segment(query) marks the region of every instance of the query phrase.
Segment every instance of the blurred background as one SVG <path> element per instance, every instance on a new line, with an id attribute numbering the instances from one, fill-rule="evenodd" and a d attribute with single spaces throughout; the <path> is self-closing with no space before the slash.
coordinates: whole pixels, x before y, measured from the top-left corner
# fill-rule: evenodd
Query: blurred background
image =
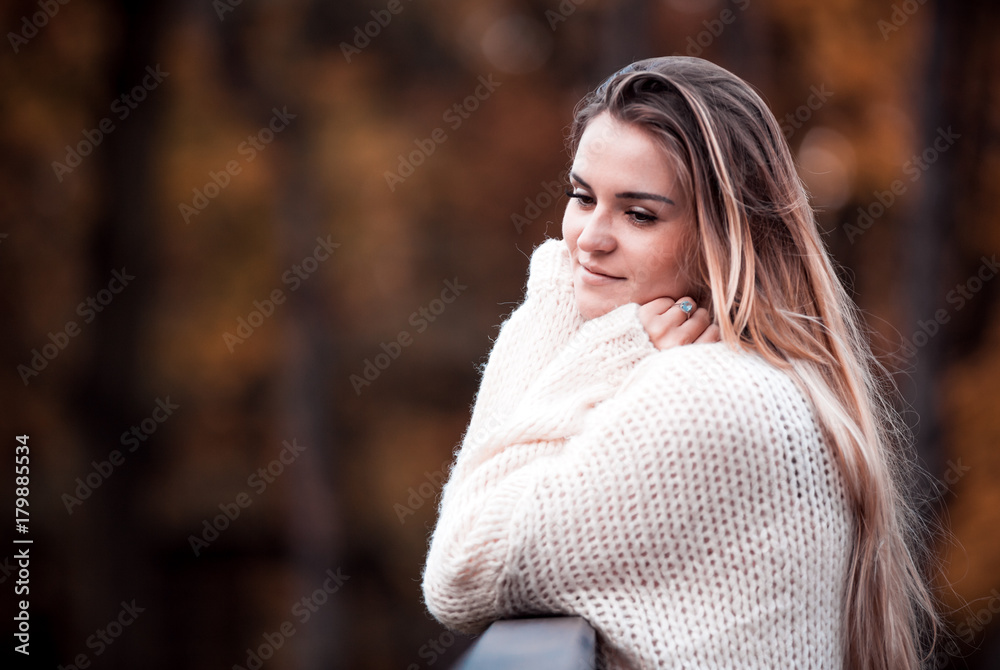
<path id="1" fill-rule="evenodd" d="M 575 102 L 610 73 L 638 58 L 675 54 L 709 58 L 757 86 L 781 122 L 818 210 L 824 237 L 904 394 L 921 461 L 938 483 L 918 492 L 948 531 L 937 542 L 942 593 L 955 638 L 930 663 L 935 668 L 1000 668 L 1000 265 L 1000 22 L 996 2 L 809 0 L 326 0 L 208 0 L 192 1 L 10 0 L 0 4 L 5 44 L 0 50 L 0 299 L 3 366 L 0 375 L 3 500 L 13 503 L 15 435 L 30 436 L 30 517 L 25 534 L 5 523 L 0 572 L 7 627 L 15 611 L 15 538 L 31 538 L 31 656 L 14 667 L 87 668 L 407 669 L 447 667 L 469 642 L 436 625 L 421 604 L 420 575 L 441 482 L 462 432 L 495 328 L 521 297 L 530 250 L 546 237 L 560 235 L 566 133 Z"/>

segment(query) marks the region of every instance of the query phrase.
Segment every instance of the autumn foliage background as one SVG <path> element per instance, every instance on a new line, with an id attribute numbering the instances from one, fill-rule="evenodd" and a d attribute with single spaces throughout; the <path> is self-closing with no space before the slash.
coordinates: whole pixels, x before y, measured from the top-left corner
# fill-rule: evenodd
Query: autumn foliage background
<path id="1" fill-rule="evenodd" d="M 948 532 L 936 541 L 944 603 L 957 638 L 933 667 L 1000 667 L 1000 293 L 993 266 L 1000 244 L 1000 25 L 996 3 L 838 0 L 479 0 L 118 2 L 0 3 L 5 43 L 0 50 L 0 304 L 2 327 L 0 443 L 9 445 L 0 469 L 6 501 L 13 502 L 14 435 L 31 435 L 31 651 L 16 667 L 69 667 L 82 654 L 93 668 L 233 668 L 291 621 L 293 628 L 264 668 L 445 668 L 468 642 L 442 630 L 423 610 L 418 583 L 441 480 L 462 433 L 491 336 L 521 295 L 529 253 L 544 237 L 560 235 L 565 134 L 575 102 L 610 73 L 639 57 L 675 54 L 706 56 L 756 85 L 781 121 L 818 210 L 823 234 L 902 389 L 921 460 L 939 484 L 919 491 Z M 132 600 L 145 611 L 98 653 L 86 643 Z M 292 608 L 320 588 L 330 571 L 347 578 L 303 623 Z M 0 572 L 6 627 L 13 612 L 13 572 Z M 228 509 L 240 511 L 212 541 L 206 526 Z M 78 497 L 88 475 L 98 486 Z M 112 285 L 115 271 L 135 278 Z"/>

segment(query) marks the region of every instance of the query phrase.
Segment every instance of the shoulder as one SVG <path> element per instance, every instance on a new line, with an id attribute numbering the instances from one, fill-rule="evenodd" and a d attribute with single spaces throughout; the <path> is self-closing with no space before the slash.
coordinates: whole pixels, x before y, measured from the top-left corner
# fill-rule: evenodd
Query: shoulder
<path id="1" fill-rule="evenodd" d="M 532 252 L 530 261 L 527 288 L 529 293 L 567 286 L 572 283 L 572 273 L 568 247 L 563 239 L 547 239 Z"/>
<path id="2" fill-rule="evenodd" d="M 732 398 L 744 397 L 748 399 L 768 388 L 794 389 L 799 396 L 796 384 L 787 372 L 774 366 L 755 352 L 733 348 L 721 342 L 706 344 L 694 344 L 676 347 L 648 356 L 635 371 L 634 381 L 644 380 L 648 383 L 666 385 L 676 388 L 676 393 L 682 392 L 677 384 L 684 382 L 683 393 L 687 395 L 708 393 L 719 394 Z"/>
<path id="3" fill-rule="evenodd" d="M 661 420 L 668 423 L 680 422 L 717 437 L 711 441 L 728 449 L 734 444 L 755 445 L 813 445 L 818 447 L 823 443 L 822 432 L 811 403 L 789 372 L 778 368 L 754 352 L 734 349 L 721 343 L 695 344 L 677 347 L 649 356 L 638 365 L 622 390 L 635 398 L 642 398 L 647 420 Z"/>
<path id="4" fill-rule="evenodd" d="M 712 496 L 757 501 L 767 507 L 782 499 L 788 514 L 811 518 L 819 514 L 824 519 L 848 519 L 846 492 L 833 445 L 827 440 L 811 401 L 788 372 L 773 365 L 753 352 L 733 350 L 723 343 L 681 346 L 646 357 L 629 380 L 629 400 L 618 407 L 623 421 L 638 424 L 645 438 L 636 443 L 634 453 L 654 464 L 673 460 L 686 464 L 681 468 L 697 487 L 699 481 Z"/>

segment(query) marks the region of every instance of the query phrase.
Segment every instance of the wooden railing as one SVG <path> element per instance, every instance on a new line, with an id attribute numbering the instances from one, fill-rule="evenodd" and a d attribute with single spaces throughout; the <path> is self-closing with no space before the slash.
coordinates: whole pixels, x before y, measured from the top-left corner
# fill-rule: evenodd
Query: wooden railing
<path id="1" fill-rule="evenodd" d="M 585 620 L 579 617 L 547 617 L 527 619 L 506 620 L 494 622 L 456 664 L 452 670 L 593 670 L 595 666 L 595 631 Z"/>

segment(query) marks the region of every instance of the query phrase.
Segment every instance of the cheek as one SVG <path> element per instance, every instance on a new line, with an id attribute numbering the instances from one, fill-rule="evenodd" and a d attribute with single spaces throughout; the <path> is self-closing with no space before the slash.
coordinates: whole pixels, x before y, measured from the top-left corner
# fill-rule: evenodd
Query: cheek
<path id="1" fill-rule="evenodd" d="M 678 276 L 680 268 L 678 255 L 675 248 L 668 247 L 663 249 L 656 259 L 657 269 L 657 275 L 665 281 L 675 282 Z"/>
<path id="2" fill-rule="evenodd" d="M 661 291 L 679 299 L 683 295 L 688 295 L 692 293 L 693 287 L 682 267 L 682 259 L 672 254 L 662 260 L 659 267 L 656 285 Z"/>
<path id="3" fill-rule="evenodd" d="M 564 213 L 562 224 L 562 235 L 571 250 L 575 250 L 577 240 L 582 230 L 582 228 L 567 207 L 567 209 Z"/>
<path id="4" fill-rule="evenodd" d="M 668 294 L 672 292 L 680 282 L 679 278 L 680 270 L 676 250 L 667 245 L 654 243 L 650 245 L 648 241 L 637 249 L 636 256 L 638 260 L 635 264 L 636 269 L 634 277 L 637 290 Z"/>

